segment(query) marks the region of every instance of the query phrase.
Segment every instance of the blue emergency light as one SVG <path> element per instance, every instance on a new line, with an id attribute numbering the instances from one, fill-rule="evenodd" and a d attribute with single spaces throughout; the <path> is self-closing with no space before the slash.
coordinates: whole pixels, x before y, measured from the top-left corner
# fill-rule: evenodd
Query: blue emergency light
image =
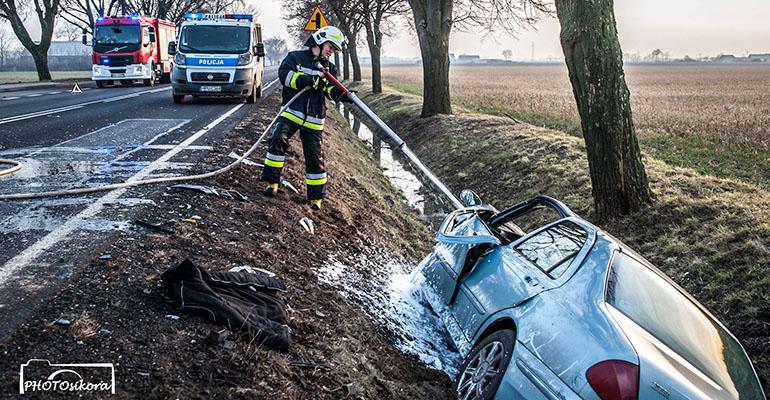
<path id="1" fill-rule="evenodd" d="M 242 20 L 253 21 L 253 14 L 219 14 L 197 13 L 186 13 L 184 16 L 185 19 L 190 20 L 212 20 L 221 19 L 238 20 Z"/>

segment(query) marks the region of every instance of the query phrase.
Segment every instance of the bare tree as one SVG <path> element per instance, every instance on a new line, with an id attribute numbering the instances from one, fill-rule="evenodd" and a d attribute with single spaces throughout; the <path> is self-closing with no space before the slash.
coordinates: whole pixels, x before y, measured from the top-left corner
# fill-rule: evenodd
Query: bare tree
<path id="1" fill-rule="evenodd" d="M 613 0 L 556 0 L 556 8 L 561 27 L 561 42 L 581 120 L 582 131 L 585 140 L 597 219 L 601 221 L 616 216 L 633 212 L 653 201 L 633 124 L 629 92 L 624 76 L 621 47 L 618 39 Z"/>
<path id="2" fill-rule="evenodd" d="M 503 50 L 502 54 L 503 58 L 507 61 L 509 61 L 512 59 L 513 55 L 513 54 L 512 50 L 508 49 L 504 50 Z"/>
<path id="3" fill-rule="evenodd" d="M 13 54 L 17 52 L 17 42 L 14 37 L 13 33 L 5 23 L 0 24 L 0 70 L 5 70 L 8 60 L 13 57 Z"/>
<path id="4" fill-rule="evenodd" d="M 10 24 L 16 36 L 27 51 L 32 55 L 37 70 L 39 81 L 51 80 L 51 75 L 48 64 L 48 58 L 47 54 L 50 47 L 54 29 L 56 16 L 59 11 L 60 0 L 0 0 L 0 18 L 7 20 Z M 40 28 L 40 39 L 38 43 L 33 40 L 24 24 L 24 16 L 28 9 L 31 8 L 37 18 Z"/>
<path id="5" fill-rule="evenodd" d="M 360 64 L 357 51 L 358 34 L 363 27 L 364 21 L 361 15 L 361 8 L 359 4 L 361 0 L 325 0 L 325 1 L 332 13 L 337 25 L 343 32 L 348 40 L 348 44 L 343 48 L 344 72 L 344 79 L 349 79 L 348 59 L 352 65 L 353 75 L 353 81 L 361 81 L 362 77 Z"/>
<path id="6" fill-rule="evenodd" d="M 82 28 L 86 28 L 87 32 L 93 33 L 94 24 L 96 19 L 100 16 L 109 16 L 119 14 L 123 8 L 120 0 L 63 0 L 60 17 L 65 21 L 75 26 Z"/>
<path id="7" fill-rule="evenodd" d="M 393 26 L 391 18 L 396 16 L 403 15 L 408 11 L 407 4 L 402 0 L 362 0 L 359 3 L 363 17 L 366 34 L 371 57 L 372 81 L 372 92 L 381 94 L 382 90 L 381 61 L 382 41 L 384 33 L 393 31 L 391 29 L 387 29 L 385 24 L 390 23 L 391 28 Z"/>
<path id="8" fill-rule="evenodd" d="M 280 62 L 283 57 L 288 53 L 288 49 L 285 39 L 275 36 L 264 40 L 264 44 L 266 51 L 266 58 L 270 61 L 271 65 L 275 65 L 276 63 Z"/>
<path id="9" fill-rule="evenodd" d="M 58 39 L 63 39 L 69 41 L 76 41 L 80 37 L 83 29 L 75 25 L 69 23 L 61 19 L 57 24 L 57 25 L 54 31 L 54 37 Z"/>
<path id="10" fill-rule="evenodd" d="M 494 29 L 501 29 L 515 33 L 520 29 L 534 24 L 542 14 L 551 12 L 548 0 L 408 0 L 411 7 L 422 56 L 424 82 L 422 116 L 426 117 L 437 114 L 452 114 L 449 86 L 449 36 L 454 25 L 460 30 L 473 28 L 490 34 Z"/>
<path id="11" fill-rule="evenodd" d="M 302 31 L 314 8 L 320 6 L 329 23 L 340 28 L 348 40 L 348 44 L 344 49 L 351 61 L 353 68 L 354 81 L 361 81 L 361 71 L 357 51 L 357 34 L 363 26 L 361 19 L 357 0 L 322 0 L 318 2 L 314 0 L 292 1 L 286 0 L 284 4 L 284 18 L 287 22 L 287 30 L 294 36 L 296 45 L 300 46 L 304 44 L 311 32 Z"/>

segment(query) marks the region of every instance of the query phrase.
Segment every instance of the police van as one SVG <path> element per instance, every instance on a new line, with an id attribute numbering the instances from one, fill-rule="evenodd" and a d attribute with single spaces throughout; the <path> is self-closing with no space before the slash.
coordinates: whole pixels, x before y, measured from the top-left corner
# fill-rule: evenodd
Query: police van
<path id="1" fill-rule="evenodd" d="M 181 103 L 185 95 L 200 96 L 245 97 L 250 104 L 262 95 L 262 85 L 265 54 L 260 24 L 255 23 L 253 15 L 247 14 L 214 14 L 188 13 L 178 32 L 177 41 L 168 44 L 168 53 L 174 55 L 174 64 L 171 77 L 174 103 Z"/>

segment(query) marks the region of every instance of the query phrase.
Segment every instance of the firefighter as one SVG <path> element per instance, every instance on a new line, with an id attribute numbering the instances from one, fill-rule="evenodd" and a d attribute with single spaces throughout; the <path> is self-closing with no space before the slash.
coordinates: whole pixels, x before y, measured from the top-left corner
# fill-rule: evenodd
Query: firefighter
<path id="1" fill-rule="evenodd" d="M 283 84 L 282 95 L 282 105 L 284 105 L 303 88 L 310 87 L 283 112 L 276 121 L 270 140 L 261 180 L 268 183 L 264 193 L 269 196 L 275 196 L 279 188 L 281 173 L 285 163 L 289 139 L 299 130 L 305 160 L 307 196 L 313 210 L 320 210 L 322 201 L 326 194 L 327 175 L 324 166 L 322 146 L 322 137 L 326 108 L 325 99 L 348 102 L 350 101 L 344 93 L 325 79 L 322 72 L 316 69 L 316 65 L 319 61 L 336 77 L 336 66 L 329 61 L 329 57 L 342 48 L 345 39 L 339 28 L 328 26 L 313 33 L 306 42 L 307 49 L 290 52 L 284 59 L 279 68 L 279 80 Z"/>

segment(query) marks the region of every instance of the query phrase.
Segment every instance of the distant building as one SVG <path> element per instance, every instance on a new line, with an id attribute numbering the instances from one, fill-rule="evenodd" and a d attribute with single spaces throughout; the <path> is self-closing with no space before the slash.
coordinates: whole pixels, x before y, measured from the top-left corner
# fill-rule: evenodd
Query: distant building
<path id="1" fill-rule="evenodd" d="M 720 54 L 720 55 L 714 58 L 713 57 L 713 62 L 722 63 L 728 63 L 735 62 L 737 61 L 737 57 L 731 54 Z"/>
<path id="2" fill-rule="evenodd" d="M 48 62 L 50 70 L 55 71 L 85 71 L 91 69 L 91 46 L 85 45 L 80 41 L 52 41 L 48 53 Z M 24 51 L 14 65 L 10 66 L 12 70 L 31 71 L 35 71 L 35 65 L 31 55 L 28 51 Z"/>
<path id="3" fill-rule="evenodd" d="M 482 58 L 478 55 L 460 54 L 457 59 L 459 63 L 471 63 L 477 60 L 479 60 Z"/>
<path id="4" fill-rule="evenodd" d="M 767 53 L 763 54 L 749 54 L 748 59 L 748 61 L 753 62 L 759 62 L 770 63 L 770 53 Z"/>

